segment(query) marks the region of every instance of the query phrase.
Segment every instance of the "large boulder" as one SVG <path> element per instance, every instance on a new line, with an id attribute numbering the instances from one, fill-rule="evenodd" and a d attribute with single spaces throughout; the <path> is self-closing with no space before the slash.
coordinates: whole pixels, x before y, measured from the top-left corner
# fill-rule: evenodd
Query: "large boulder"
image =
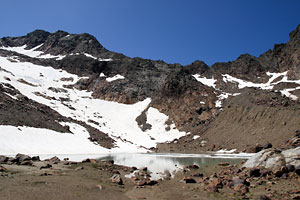
<path id="1" fill-rule="evenodd" d="M 292 165 L 296 166 L 300 165 L 300 147 L 296 147 L 298 148 L 286 150 L 281 152 L 277 150 L 273 149 L 266 149 L 253 155 L 243 166 L 243 167 L 252 168 L 259 167 L 273 169 L 280 169 L 280 168 L 288 165 Z"/>

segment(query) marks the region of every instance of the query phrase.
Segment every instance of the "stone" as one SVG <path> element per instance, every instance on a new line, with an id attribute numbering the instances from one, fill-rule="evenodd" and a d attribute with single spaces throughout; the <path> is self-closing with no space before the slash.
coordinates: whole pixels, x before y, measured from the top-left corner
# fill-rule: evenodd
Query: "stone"
<path id="1" fill-rule="evenodd" d="M 264 195 L 260 195 L 258 199 L 259 200 L 271 200 L 268 196 Z"/>
<path id="2" fill-rule="evenodd" d="M 197 183 L 196 180 L 191 177 L 184 177 L 183 180 L 186 184 L 191 183 Z"/>
<path id="3" fill-rule="evenodd" d="M 250 168 L 249 175 L 251 177 L 259 177 L 261 175 L 260 170 L 259 168 L 252 168 L 251 170 Z"/>
<path id="4" fill-rule="evenodd" d="M 273 145 L 270 143 L 268 143 L 264 145 L 263 148 L 263 149 L 267 149 L 272 148 Z"/>
<path id="5" fill-rule="evenodd" d="M 139 170 L 142 171 L 146 172 L 147 171 L 147 167 L 144 167 Z"/>
<path id="6" fill-rule="evenodd" d="M 288 167 L 282 166 L 284 167 L 279 167 L 281 168 L 277 169 L 273 172 L 276 177 L 280 177 L 284 174 L 289 172 L 287 168 Z"/>
<path id="7" fill-rule="evenodd" d="M 0 156 L 0 163 L 6 163 L 9 159 L 9 157 L 1 155 Z"/>
<path id="8" fill-rule="evenodd" d="M 32 159 L 32 161 L 40 161 L 40 157 L 38 156 L 33 156 Z"/>
<path id="9" fill-rule="evenodd" d="M 61 160 L 56 156 L 53 157 L 48 160 L 54 164 L 56 164 L 60 162 Z"/>
<path id="10" fill-rule="evenodd" d="M 22 163 L 24 161 L 31 160 L 33 159 L 29 156 L 24 154 L 19 154 L 21 153 L 17 154 L 15 157 L 15 160 L 14 161 L 18 164 Z"/>
<path id="11" fill-rule="evenodd" d="M 111 177 L 111 181 L 114 183 L 118 184 L 119 185 L 123 185 L 123 181 L 119 174 L 115 174 Z"/>
<path id="12" fill-rule="evenodd" d="M 83 159 L 82 163 L 94 163 L 95 165 L 96 161 L 97 160 L 88 158 L 84 160 Z"/>
<path id="13" fill-rule="evenodd" d="M 288 171 L 290 172 L 294 172 L 295 170 L 295 166 L 293 165 L 288 165 L 286 166 Z"/>
<path id="14" fill-rule="evenodd" d="M 220 166 L 229 166 L 231 164 L 227 162 L 222 162 L 217 164 Z"/>
<path id="15" fill-rule="evenodd" d="M 221 179 L 219 178 L 211 178 L 209 184 L 209 186 L 220 188 L 223 188 L 223 183 Z"/>
<path id="16" fill-rule="evenodd" d="M 296 167 L 295 168 L 295 173 L 300 176 L 300 165 Z"/>
<path id="17" fill-rule="evenodd" d="M 52 165 L 48 163 L 47 163 L 43 165 L 39 168 L 42 169 L 47 169 L 52 167 Z"/>
<path id="18" fill-rule="evenodd" d="M 207 189 L 208 192 L 213 192 L 218 193 L 219 191 L 219 189 L 215 186 L 208 186 Z"/>
<path id="19" fill-rule="evenodd" d="M 96 185 L 96 186 L 99 190 L 103 190 L 104 189 L 102 185 Z"/>
<path id="20" fill-rule="evenodd" d="M 33 164 L 32 160 L 28 160 L 24 161 L 18 164 L 21 165 L 32 166 Z"/>
<path id="21" fill-rule="evenodd" d="M 4 172 L 8 171 L 6 168 L 0 165 L 0 172 Z"/>
<path id="22" fill-rule="evenodd" d="M 249 189 L 248 188 L 246 185 L 242 184 L 238 184 L 234 186 L 234 190 L 241 193 L 242 194 L 243 194 L 247 193 Z"/>

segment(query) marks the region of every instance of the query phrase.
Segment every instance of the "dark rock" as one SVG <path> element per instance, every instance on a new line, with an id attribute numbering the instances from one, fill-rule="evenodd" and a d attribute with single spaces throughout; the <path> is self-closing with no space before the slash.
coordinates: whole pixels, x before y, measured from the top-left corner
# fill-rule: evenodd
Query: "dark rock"
<path id="1" fill-rule="evenodd" d="M 185 183 L 197 183 L 196 180 L 191 177 L 184 177 L 183 180 Z"/>
<path id="2" fill-rule="evenodd" d="M 295 171 L 295 166 L 293 165 L 288 165 L 286 166 L 288 171 L 291 172 Z"/>
<path id="3" fill-rule="evenodd" d="M 32 166 L 33 164 L 32 160 L 27 160 L 25 161 L 24 161 L 20 163 L 19 164 L 19 165 L 23 165 Z"/>
<path id="4" fill-rule="evenodd" d="M 39 168 L 42 169 L 47 169 L 52 167 L 52 165 L 48 163 L 47 163 L 43 165 Z"/>
<path id="5" fill-rule="evenodd" d="M 268 143 L 264 145 L 263 148 L 264 149 L 272 148 L 273 145 L 270 143 Z"/>
<path id="6" fill-rule="evenodd" d="M 146 172 L 147 171 L 147 167 L 144 167 L 139 170 L 142 171 Z"/>
<path id="7" fill-rule="evenodd" d="M 195 177 L 201 177 L 205 176 L 201 173 L 197 173 L 192 175 Z"/>
<path id="8" fill-rule="evenodd" d="M 249 149 L 248 152 L 251 153 L 258 153 L 259 152 L 264 148 L 260 145 L 256 145 L 256 146 Z"/>
<path id="9" fill-rule="evenodd" d="M 111 181 L 114 183 L 121 185 L 123 185 L 123 181 L 119 174 L 115 174 L 111 177 Z"/>
<path id="10" fill-rule="evenodd" d="M 259 200 L 270 200 L 272 199 L 267 196 L 265 195 L 260 195 L 258 199 Z"/>
<path id="11" fill-rule="evenodd" d="M 9 157 L 1 155 L 0 156 L 0 163 L 6 163 L 9 159 Z"/>
<path id="12" fill-rule="evenodd" d="M 22 163 L 24 161 L 32 160 L 30 156 L 23 154 L 17 154 L 15 157 L 15 162 L 18 164 Z"/>
<path id="13" fill-rule="evenodd" d="M 40 161 L 40 157 L 38 156 L 33 156 L 32 159 L 32 161 Z"/>
<path id="14" fill-rule="evenodd" d="M 249 174 L 250 177 L 259 177 L 261 175 L 260 170 L 259 168 L 251 168 Z"/>
<path id="15" fill-rule="evenodd" d="M 227 162 L 226 162 L 222 162 L 217 164 L 220 166 L 227 166 L 231 164 Z"/>
<path id="16" fill-rule="evenodd" d="M 82 163 L 96 163 L 96 161 L 97 160 L 88 158 L 84 160 L 83 159 Z"/>
<path id="17" fill-rule="evenodd" d="M 284 174 L 289 172 L 287 168 L 288 167 L 283 166 L 273 172 L 276 177 L 280 177 Z"/>
<path id="18" fill-rule="evenodd" d="M 296 167 L 295 168 L 295 173 L 300 176 L 300 165 Z"/>

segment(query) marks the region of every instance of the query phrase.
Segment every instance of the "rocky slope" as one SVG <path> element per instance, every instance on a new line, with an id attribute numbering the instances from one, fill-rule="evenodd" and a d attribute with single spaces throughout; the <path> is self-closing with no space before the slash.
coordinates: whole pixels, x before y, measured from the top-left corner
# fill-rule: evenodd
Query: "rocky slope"
<path id="1" fill-rule="evenodd" d="M 276 147 L 282 146 L 300 130 L 300 91 L 300 25 L 291 34 L 288 44 L 280 44 L 258 57 L 246 54 L 239 57 L 235 61 L 226 63 L 217 63 L 209 67 L 203 61 L 196 61 L 186 66 L 138 58 L 132 58 L 107 50 L 90 34 L 71 34 L 61 31 L 53 33 L 37 30 L 21 37 L 5 37 L 0 40 L 0 101 L 0 124 L 16 126 L 22 125 L 38 128 L 45 128 L 60 132 L 69 132 L 67 125 L 61 122 L 79 124 L 87 129 L 91 140 L 107 148 L 118 147 L 125 149 L 121 144 L 132 145 L 144 149 L 154 148 L 159 143 L 157 151 L 175 151 L 196 152 L 206 150 L 230 149 L 235 148 L 241 151 L 247 151 L 255 145 L 271 143 Z M 89 95 L 90 101 L 84 101 L 75 95 Z M 52 72 L 42 72 L 43 68 L 52 67 Z M 23 75 L 17 68 L 27 72 Z M 91 108 L 89 104 L 98 105 Z M 31 74 L 30 69 L 37 75 Z M 142 142 L 143 138 L 150 139 Z M 116 105 L 121 106 L 117 110 Z"/>

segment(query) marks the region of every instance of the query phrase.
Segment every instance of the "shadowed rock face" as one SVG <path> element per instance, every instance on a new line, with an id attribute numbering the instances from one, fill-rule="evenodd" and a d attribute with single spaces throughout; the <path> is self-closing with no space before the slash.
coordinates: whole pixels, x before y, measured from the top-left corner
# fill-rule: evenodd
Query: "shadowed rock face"
<path id="1" fill-rule="evenodd" d="M 139 58 L 130 58 L 118 53 L 112 52 L 106 49 L 92 36 L 88 34 L 72 34 L 62 31 L 51 33 L 41 30 L 37 30 L 21 37 L 7 37 L 0 39 L 0 47 L 14 47 L 26 45 L 28 50 L 41 45 L 37 50 L 53 55 L 61 55 L 65 56 L 62 60 L 31 58 L 17 53 L 4 50 L 0 50 L 0 56 L 17 55 L 21 61 L 26 61 L 45 66 L 51 66 L 58 69 L 64 69 L 71 73 L 90 78 L 77 83 L 74 87 L 88 90 L 93 92 L 93 97 L 128 104 L 135 103 L 149 97 L 152 99 L 151 106 L 168 115 L 180 130 L 191 132 L 190 136 L 185 137 L 177 143 L 161 147 L 164 151 L 170 151 L 169 146 L 183 150 L 189 146 L 192 151 L 203 149 L 207 150 L 207 146 L 199 148 L 199 142 L 192 139 L 195 134 L 205 137 L 209 146 L 220 142 L 220 132 L 224 130 L 223 137 L 232 139 L 225 146 L 219 145 L 219 148 L 236 148 L 240 150 L 247 148 L 247 144 L 237 141 L 251 133 L 253 123 L 250 123 L 247 117 L 259 115 L 263 112 L 282 112 L 291 117 L 290 121 L 296 123 L 289 129 L 285 129 L 284 137 L 273 138 L 275 147 L 293 135 L 296 129 L 300 129 L 300 125 L 297 121 L 299 112 L 295 109 L 299 107 L 299 100 L 293 101 L 281 95 L 278 91 L 287 88 L 296 88 L 300 85 L 296 83 L 282 83 L 275 85 L 272 90 L 267 90 L 243 88 L 239 88 L 237 83 L 223 80 L 225 74 L 246 81 L 256 83 L 267 83 L 270 77 L 265 72 L 274 72 L 278 73 L 288 71 L 287 76 L 290 80 L 300 80 L 300 26 L 290 33 L 290 39 L 288 43 L 275 45 L 273 50 L 269 50 L 257 58 L 248 54 L 243 54 L 234 61 L 225 63 L 217 63 L 209 67 L 203 61 L 196 61 L 186 66 Z M 261 138 L 265 141 L 275 135 L 273 127 L 254 124 L 256 133 L 259 137 L 248 143 L 252 145 Z M 214 87 L 203 84 L 192 76 L 196 74 L 203 78 L 216 80 Z M 105 78 L 120 75 L 126 78 L 108 82 Z M 265 116 L 259 119 L 270 125 L 273 119 Z M 229 116 L 241 117 L 243 124 L 235 119 L 230 120 Z M 300 97 L 299 89 L 291 92 L 291 94 Z M 227 93 L 231 94 L 228 99 L 219 97 Z M 103 60 L 95 59 L 83 54 L 88 54 Z M 217 99 L 222 102 L 221 106 L 217 107 Z M 240 94 L 233 97 L 232 94 Z M 222 124 L 222 128 L 216 124 Z M 279 77 L 277 81 L 284 77 Z M 240 136 L 241 131 L 244 135 Z"/>

